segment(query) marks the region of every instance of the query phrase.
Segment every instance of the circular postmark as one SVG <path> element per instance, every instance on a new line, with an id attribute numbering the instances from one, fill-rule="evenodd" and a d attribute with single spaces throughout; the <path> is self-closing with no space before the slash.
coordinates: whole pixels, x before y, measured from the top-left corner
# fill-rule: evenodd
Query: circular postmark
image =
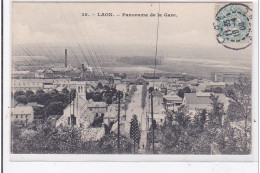
<path id="1" fill-rule="evenodd" d="M 230 49 L 237 50 L 244 49 L 251 45 L 252 41 L 252 31 L 251 27 L 252 15 L 252 10 L 247 5 L 239 3 L 232 3 L 222 6 L 216 6 L 217 12 L 214 25 L 214 29 L 217 30 L 217 36 L 216 36 L 218 43 L 222 44 L 225 47 Z"/>

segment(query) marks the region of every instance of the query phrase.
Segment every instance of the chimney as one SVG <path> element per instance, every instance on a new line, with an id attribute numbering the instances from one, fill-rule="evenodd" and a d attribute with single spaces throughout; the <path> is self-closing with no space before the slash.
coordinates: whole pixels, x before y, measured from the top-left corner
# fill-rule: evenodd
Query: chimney
<path id="1" fill-rule="evenodd" d="M 86 71 L 85 70 L 84 64 L 82 64 L 81 69 L 82 67 L 82 72 Z"/>
<path id="2" fill-rule="evenodd" d="M 67 49 L 65 49 L 65 68 L 67 68 Z"/>

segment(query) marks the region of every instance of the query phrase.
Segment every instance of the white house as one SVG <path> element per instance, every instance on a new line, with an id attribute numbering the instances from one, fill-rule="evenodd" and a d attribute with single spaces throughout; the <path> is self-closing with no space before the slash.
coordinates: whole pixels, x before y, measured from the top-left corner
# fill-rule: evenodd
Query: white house
<path id="1" fill-rule="evenodd" d="M 168 109 L 175 110 L 173 109 L 177 110 L 177 109 L 182 103 L 182 98 L 176 95 L 165 95 L 164 97 L 163 95 L 163 100 L 165 105 Z"/>
<path id="2" fill-rule="evenodd" d="M 91 120 L 95 118 L 90 118 L 91 114 L 87 113 L 87 109 L 88 101 L 80 96 L 77 96 L 71 103 L 71 104 L 66 107 L 62 116 L 58 119 L 56 123 L 56 127 L 60 126 L 60 125 L 72 127 L 88 127 L 93 121 Z"/>
<path id="3" fill-rule="evenodd" d="M 26 106 L 20 106 L 13 108 L 12 109 L 11 118 L 11 122 L 18 123 L 20 123 L 26 126 L 28 123 L 32 123 L 34 119 L 34 111 L 32 106 L 28 106 L 24 105 Z"/>

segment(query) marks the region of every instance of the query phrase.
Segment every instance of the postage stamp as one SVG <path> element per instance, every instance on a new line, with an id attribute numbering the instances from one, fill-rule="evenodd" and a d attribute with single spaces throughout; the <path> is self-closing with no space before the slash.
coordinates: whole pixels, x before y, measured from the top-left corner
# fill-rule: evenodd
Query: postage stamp
<path id="1" fill-rule="evenodd" d="M 237 50 L 244 49 L 251 45 L 252 41 L 252 10 L 249 6 L 249 5 L 241 3 L 230 3 L 223 6 L 223 5 L 216 4 L 216 9 L 217 11 L 214 25 L 214 29 L 217 30 L 217 41 L 225 47 L 230 49 Z"/>

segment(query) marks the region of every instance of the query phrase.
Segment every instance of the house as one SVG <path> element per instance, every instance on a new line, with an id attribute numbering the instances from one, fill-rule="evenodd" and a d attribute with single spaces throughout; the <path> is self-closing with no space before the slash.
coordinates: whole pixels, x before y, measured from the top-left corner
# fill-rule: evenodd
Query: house
<path id="1" fill-rule="evenodd" d="M 236 81 L 239 77 L 243 76 L 243 74 L 242 73 L 232 72 L 212 72 L 211 75 L 211 80 L 215 82 L 230 82 L 232 83 Z"/>
<path id="2" fill-rule="evenodd" d="M 187 106 L 188 111 L 196 111 L 196 109 L 203 109 L 210 110 L 211 106 L 210 94 L 212 94 L 208 92 L 208 93 L 197 92 L 199 93 L 184 93 L 184 95 L 183 104 Z"/>
<path id="3" fill-rule="evenodd" d="M 105 114 L 107 110 L 107 104 L 104 102 L 95 102 L 91 100 L 89 101 L 82 97 L 77 95 L 75 99 L 71 103 L 71 104 L 66 107 L 62 116 L 58 119 L 56 123 L 56 127 L 60 126 L 60 125 L 86 128 L 90 126 L 93 122 L 95 117 L 100 116 L 102 115 L 100 114 Z"/>
<path id="4" fill-rule="evenodd" d="M 69 74 L 72 70 L 71 68 L 67 67 L 54 67 L 56 68 L 51 68 L 47 69 L 41 73 L 43 74 L 45 78 L 54 78 L 68 76 Z"/>
<path id="5" fill-rule="evenodd" d="M 34 78 L 35 76 L 36 75 L 32 72 L 28 71 L 12 71 L 12 78 Z"/>
<path id="6" fill-rule="evenodd" d="M 117 121 L 118 117 L 118 108 L 117 106 L 119 105 L 115 104 L 111 104 L 108 108 L 106 113 L 103 115 L 105 115 L 104 118 L 104 124 L 110 125 L 109 124 L 111 123 L 109 122 L 113 122 Z"/>
<path id="7" fill-rule="evenodd" d="M 78 96 L 64 109 L 63 113 L 64 112 L 62 116 L 58 119 L 56 123 L 56 127 L 61 126 L 59 125 L 65 126 L 72 127 L 88 127 L 93 122 L 94 116 L 93 118 L 89 117 L 92 115 L 88 113 L 87 112 L 88 108 L 87 110 L 88 101 L 80 96 Z"/>
<path id="8" fill-rule="evenodd" d="M 222 90 L 222 92 L 225 88 L 226 90 L 226 83 L 224 82 L 211 82 L 207 85 L 206 90 L 213 91 L 217 89 Z"/>
<path id="9" fill-rule="evenodd" d="M 11 118 L 11 122 L 16 123 L 23 125 L 25 125 L 25 127 L 28 123 L 32 123 L 34 119 L 34 111 L 32 106 L 28 106 L 24 105 L 25 106 L 18 106 L 14 108 L 12 108 Z"/>
<path id="10" fill-rule="evenodd" d="M 100 114 L 101 113 L 105 113 L 107 111 L 107 107 L 108 107 L 106 103 L 104 102 L 95 102 L 92 100 L 90 100 L 88 106 L 88 108 L 87 109 L 92 112 Z"/>
<path id="11" fill-rule="evenodd" d="M 153 98 L 153 113 L 154 117 L 153 115 L 154 120 L 158 123 L 163 123 L 165 119 L 166 116 L 164 107 L 163 106 L 163 94 L 159 91 L 155 90 L 152 92 Z M 147 113 L 148 118 L 151 123 L 151 106 L 148 106 Z M 150 94 L 147 101 L 148 105 L 151 105 L 151 99 Z"/>
<path id="12" fill-rule="evenodd" d="M 218 94 L 207 92 L 198 92 L 196 93 L 185 93 L 184 95 L 183 104 L 187 106 L 188 111 L 194 114 L 196 111 L 196 109 L 205 109 L 208 111 L 210 111 L 212 109 L 211 104 L 212 102 L 210 98 L 210 95 L 213 94 L 216 96 L 218 96 L 220 102 L 223 103 L 224 107 L 225 112 L 226 111 L 229 105 L 229 99 L 224 95 L 226 94 Z"/>
<path id="13" fill-rule="evenodd" d="M 177 110 L 177 109 L 182 103 L 182 98 L 176 95 L 165 95 L 164 97 L 163 95 L 163 100 L 166 107 L 168 109 L 175 110 L 173 109 Z"/>

